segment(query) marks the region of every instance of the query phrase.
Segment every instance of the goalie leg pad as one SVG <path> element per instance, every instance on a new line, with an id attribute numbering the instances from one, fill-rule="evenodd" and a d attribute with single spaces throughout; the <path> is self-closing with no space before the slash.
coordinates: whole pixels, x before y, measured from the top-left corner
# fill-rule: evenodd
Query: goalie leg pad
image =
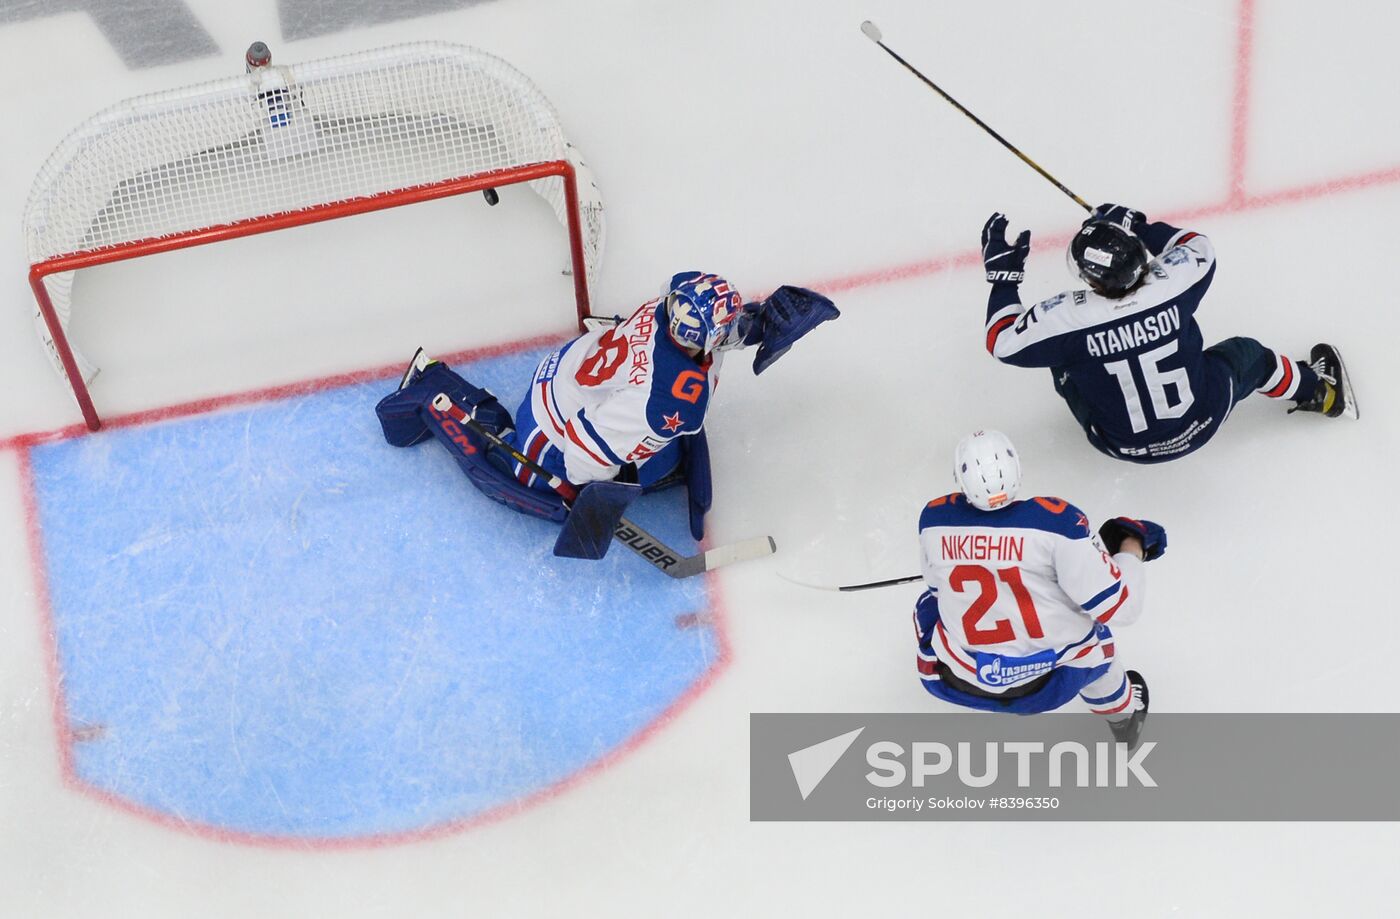
<path id="1" fill-rule="evenodd" d="M 407 447 L 417 444 L 430 436 L 430 432 L 421 415 L 420 410 L 423 406 L 421 397 L 402 399 L 402 391 L 393 393 L 383 398 L 376 406 L 375 410 L 386 442 L 395 447 Z"/>
<path id="2" fill-rule="evenodd" d="M 429 405 L 424 410 L 427 428 L 449 453 L 474 486 L 487 497 L 519 512 L 555 522 L 563 522 L 569 514 L 562 498 L 552 491 L 544 492 L 527 486 L 488 458 L 488 445 L 483 438 L 444 414 L 440 414 Z"/>
<path id="3" fill-rule="evenodd" d="M 394 446 L 403 447 L 414 445 L 430 436 L 428 421 L 431 400 L 439 391 L 448 394 L 457 404 L 469 407 L 474 417 L 484 426 L 498 433 L 514 428 L 510 414 L 489 391 L 471 384 L 444 363 L 434 363 L 416 377 L 411 384 L 388 395 L 377 404 L 376 411 L 386 441 Z"/>

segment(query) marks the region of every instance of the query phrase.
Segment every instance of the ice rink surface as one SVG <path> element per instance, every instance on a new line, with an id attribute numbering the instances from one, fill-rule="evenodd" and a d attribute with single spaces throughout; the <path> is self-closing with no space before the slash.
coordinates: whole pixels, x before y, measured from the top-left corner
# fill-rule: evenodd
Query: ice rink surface
<path id="1" fill-rule="evenodd" d="M 0 167 L 0 250 L 12 253 L 0 337 L 0 468 L 0 914 L 19 916 L 247 916 L 818 915 L 1004 909 L 1059 915 L 1388 915 L 1397 828 L 1371 824 L 755 824 L 748 821 L 748 713 L 791 711 L 924 711 L 935 705 L 916 681 L 908 615 L 916 587 L 844 597 L 791 584 L 889 578 L 916 570 L 915 519 L 924 500 L 949 490 L 949 451 L 967 430 L 999 427 L 1021 446 L 1028 490 L 1070 498 L 1096 519 L 1123 512 L 1164 522 L 1172 552 L 1149 569 L 1148 613 L 1120 636 L 1120 653 L 1151 680 L 1154 710 L 1190 712 L 1400 711 L 1389 655 L 1400 640 L 1385 545 L 1399 411 L 1380 371 L 1390 362 L 1392 218 L 1400 211 L 1399 65 L 1391 52 L 1400 12 L 1270 0 L 1178 4 L 825 2 L 417 3 L 418 17 L 357 3 L 196 3 L 183 18 L 147 3 L 118 17 L 0 2 L 0 59 L 17 91 L 5 95 L 8 153 Z M 844 311 L 758 379 L 736 360 L 709 416 L 717 496 L 710 524 L 715 542 L 771 532 L 780 553 L 710 579 L 701 629 L 645 631 L 681 664 L 653 680 L 619 654 L 631 686 L 678 685 L 621 706 L 663 717 L 580 755 L 565 736 L 535 759 L 542 777 L 577 753 L 577 779 L 452 831 L 345 846 L 222 836 L 201 824 L 239 825 L 205 799 L 184 802 L 187 823 L 120 806 L 67 780 L 72 748 L 107 740 L 55 708 L 55 685 L 126 705 L 135 723 L 158 724 L 171 698 L 143 695 L 159 647 L 128 683 L 99 656 L 110 619 L 62 618 L 66 588 L 120 604 L 117 584 L 84 585 L 58 569 L 80 555 L 97 564 L 146 545 L 118 526 L 138 503 L 227 525 L 228 541 L 287 538 L 286 521 L 123 486 L 103 464 L 120 453 L 135 476 L 175 439 L 183 457 L 219 454 L 237 409 L 124 429 L 30 450 L 14 438 L 68 427 L 80 417 L 33 335 L 19 218 L 33 176 L 57 141 L 87 116 L 124 97 L 238 73 L 246 44 L 263 38 L 284 63 L 425 38 L 473 44 L 504 57 L 539 83 L 594 169 L 608 207 L 608 248 L 595 302 L 604 310 L 631 308 L 682 268 L 722 272 L 751 298 L 785 282 L 822 288 Z M 93 270 L 78 279 L 73 335 L 103 369 L 92 392 L 105 413 L 137 412 L 390 368 L 422 344 L 444 355 L 567 333 L 572 307 L 559 225 L 532 195 L 504 193 L 501 207 L 451 200 Z M 1246 333 L 1297 357 L 1319 339 L 1341 346 L 1360 394 L 1362 420 L 1336 424 L 1251 398 L 1206 449 L 1166 467 L 1113 465 L 1090 448 L 1042 373 L 999 366 L 982 349 L 985 290 L 975 250 L 980 225 L 996 209 L 1035 233 L 1025 296 L 1036 299 L 1068 286 L 1061 249 L 1082 212 L 873 47 L 857 30 L 870 17 L 888 42 L 1083 197 L 1124 202 L 1211 236 L 1221 264 L 1199 317 L 1208 342 Z M 422 456 L 391 470 L 367 416 L 335 425 L 337 389 L 315 415 L 346 465 L 375 464 L 362 517 L 410 531 L 418 513 L 403 482 L 452 502 L 440 519 L 500 516 Z M 609 597 L 585 570 L 569 609 L 521 611 L 518 631 L 496 597 L 495 682 L 537 688 L 515 660 L 573 654 L 598 617 L 666 608 Z M 363 704 L 303 710 L 304 724 L 245 721 L 238 729 L 270 759 L 315 751 L 344 719 L 385 719 L 369 676 Z M 303 438 L 297 400 L 265 399 L 247 409 L 260 435 L 247 473 L 274 475 Z M 182 761 L 134 753 L 86 772 L 151 787 Z M 443 620 L 423 668 L 447 683 L 474 627 Z M 449 591 L 476 576 L 484 561 L 454 542 L 447 570 L 405 576 Z M 455 716 L 427 695 L 392 719 L 418 742 Z M 298 627 L 271 609 L 236 626 L 268 654 Z M 350 661 L 397 597 L 363 588 Z M 540 717 L 603 703 L 567 686 L 534 696 Z M 205 671 L 226 674 L 216 626 L 189 614 L 178 634 L 209 637 Z M 295 678 L 271 676 L 254 697 L 295 709 Z M 356 510 L 322 495 L 328 540 Z M 261 769 L 257 763 L 208 784 L 211 798 Z M 207 596 L 185 613 L 228 613 Z M 519 731 L 519 710 L 500 710 L 501 728 Z M 83 668 L 63 647 L 97 649 Z M 137 607 L 155 588 L 128 582 Z"/>

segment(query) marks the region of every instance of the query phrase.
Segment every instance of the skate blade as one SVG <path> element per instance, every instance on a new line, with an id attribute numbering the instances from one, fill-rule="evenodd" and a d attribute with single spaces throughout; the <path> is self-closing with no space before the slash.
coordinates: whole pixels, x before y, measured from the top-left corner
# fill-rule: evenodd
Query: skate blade
<path id="1" fill-rule="evenodd" d="M 1359 420 L 1359 409 L 1355 398 L 1355 394 L 1345 362 L 1339 349 L 1333 348 L 1337 355 L 1341 387 L 1345 403 L 1341 417 L 1349 418 L 1353 420 Z"/>
<path id="2" fill-rule="evenodd" d="M 425 367 L 429 360 L 424 352 L 423 348 L 419 347 L 408 364 L 401 379 L 398 389 L 402 390 L 407 387 L 415 371 L 421 370 Z"/>
<path id="3" fill-rule="evenodd" d="M 618 324 L 618 320 L 614 318 L 608 318 L 592 316 L 588 316 L 583 319 L 583 325 L 586 332 L 592 332 L 615 328 Z"/>

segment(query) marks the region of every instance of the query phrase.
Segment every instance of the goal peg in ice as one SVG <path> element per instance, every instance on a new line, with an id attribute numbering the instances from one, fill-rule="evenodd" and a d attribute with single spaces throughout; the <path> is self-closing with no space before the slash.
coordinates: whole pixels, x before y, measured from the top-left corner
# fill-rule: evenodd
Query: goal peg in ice
<path id="1" fill-rule="evenodd" d="M 246 72 L 250 73 L 257 69 L 270 66 L 272 58 L 272 54 L 268 45 L 261 41 L 255 41 L 248 48 L 245 55 Z"/>

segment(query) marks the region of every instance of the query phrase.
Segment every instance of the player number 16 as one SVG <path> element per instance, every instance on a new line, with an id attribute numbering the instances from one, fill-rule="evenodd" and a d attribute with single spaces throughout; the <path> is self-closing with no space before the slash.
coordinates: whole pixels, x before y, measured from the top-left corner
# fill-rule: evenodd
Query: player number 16
<path id="1" fill-rule="evenodd" d="M 1142 377 L 1146 385 L 1155 417 L 1159 420 L 1179 418 L 1189 410 L 1194 401 L 1186 369 L 1160 370 L 1159 362 L 1177 352 L 1177 341 L 1173 340 L 1159 347 L 1143 353 L 1137 357 Z M 1133 433 L 1141 433 L 1149 427 L 1142 400 L 1128 359 L 1104 363 L 1104 368 L 1116 378 L 1121 388 Z M 1169 401 L 1166 390 L 1167 385 L 1176 387 L 1178 401 L 1175 405 Z"/>

